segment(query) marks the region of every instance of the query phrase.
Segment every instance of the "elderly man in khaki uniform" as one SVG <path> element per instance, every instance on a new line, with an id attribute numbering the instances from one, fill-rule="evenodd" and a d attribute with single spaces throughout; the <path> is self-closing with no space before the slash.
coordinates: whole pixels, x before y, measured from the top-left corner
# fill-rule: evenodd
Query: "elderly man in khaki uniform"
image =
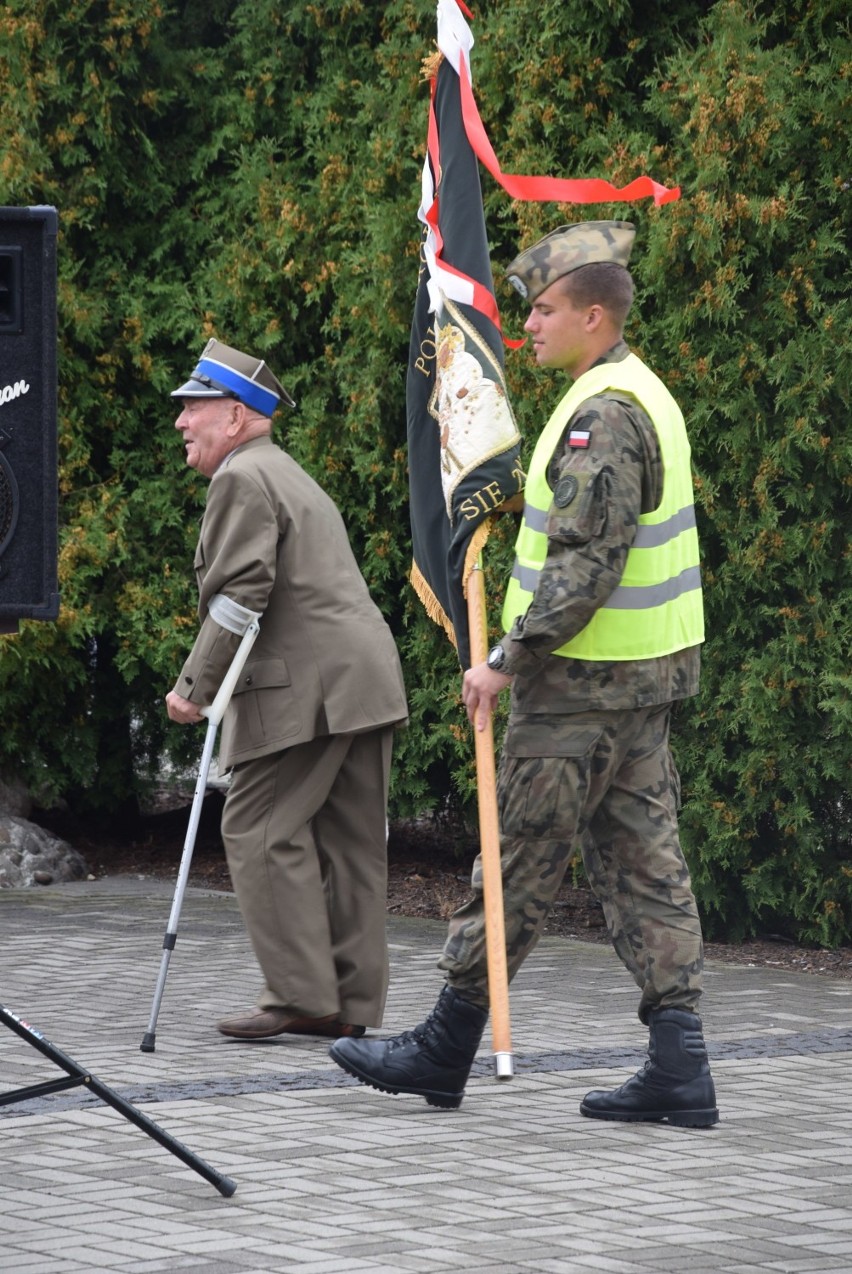
<path id="1" fill-rule="evenodd" d="M 233 771 L 222 819 L 222 834 L 235 892 L 265 982 L 254 1009 L 217 1024 L 223 1034 L 252 1041 L 281 1034 L 356 1035 L 381 1024 L 388 980 L 386 931 L 386 812 L 394 728 L 406 720 L 407 706 L 396 645 L 359 572 L 340 513 L 326 493 L 271 437 L 271 417 L 279 405 L 295 403 L 263 361 L 211 339 L 189 379 L 171 394 L 182 407 L 175 423 L 185 445 L 187 463 L 210 480 L 195 560 L 201 627 L 192 650 L 166 702 L 170 719 L 185 724 L 203 721 L 200 709 L 212 702 L 239 644 L 239 636 L 218 621 L 229 611 L 261 614 L 260 631 L 223 720 L 219 766 Z"/>
<path id="2" fill-rule="evenodd" d="M 681 412 L 663 384 L 625 345 L 622 334 L 634 289 L 627 267 L 635 231 L 628 222 L 606 221 L 564 226 L 519 255 L 508 269 L 508 278 L 532 307 L 526 324 L 537 365 L 565 372 L 571 382 L 540 436 L 529 466 L 524 513 L 503 612 L 504 637 L 483 663 L 464 673 L 463 696 L 471 722 L 482 729 L 502 690 L 511 687 L 511 708 L 497 780 L 508 970 L 511 978 L 538 940 L 569 863 L 578 849 L 604 911 L 615 950 L 640 988 L 639 1017 L 649 1028 L 649 1062 L 617 1090 L 587 1093 L 580 1112 L 592 1118 L 710 1126 L 719 1119 L 698 1009 L 702 986 L 703 947 L 700 922 L 677 832 L 678 781 L 668 742 L 672 704 L 697 692 L 703 613 L 688 441 Z M 440 964 L 448 981 L 432 1014 L 413 1031 L 389 1041 L 340 1039 L 331 1054 L 346 1071 L 383 1091 L 419 1094 L 435 1106 L 458 1107 L 488 1013 L 488 985 L 481 875 L 476 865 L 473 900 L 453 916 Z"/>

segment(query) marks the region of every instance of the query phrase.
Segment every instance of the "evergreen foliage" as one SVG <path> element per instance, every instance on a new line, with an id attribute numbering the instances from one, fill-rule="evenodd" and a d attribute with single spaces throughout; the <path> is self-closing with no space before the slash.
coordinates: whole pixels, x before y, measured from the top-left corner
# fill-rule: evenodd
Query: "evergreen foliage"
<path id="1" fill-rule="evenodd" d="M 404 381 L 419 236 L 416 218 L 428 96 L 419 65 L 434 43 L 433 0 L 330 0 L 299 5 L 270 0 L 64 0 L 8 0 L 0 12 L 0 204 L 54 203 L 60 212 L 59 279 L 62 612 L 56 625 L 29 623 L 0 642 L 1 767 L 15 766 L 44 796 L 107 813 L 134 801 L 165 754 L 179 763 L 197 754 L 197 735 L 167 725 L 162 703 L 196 631 L 191 560 L 206 483 L 184 467 L 168 391 L 184 379 L 209 334 L 264 354 L 298 401 L 277 435 L 338 502 L 374 596 L 391 623 L 403 654 L 413 722 L 398 746 L 393 800 L 397 814 L 469 805 L 475 776 L 454 654 L 409 590 Z M 646 3 L 482 0 L 475 23 L 474 74 L 479 107 L 505 172 L 607 177 L 620 185 L 642 172 L 684 189 L 679 204 L 576 208 L 513 203 L 484 175 L 483 188 L 496 272 L 535 236 L 576 218 L 629 216 L 639 227 L 634 263 L 639 295 L 628 338 L 679 397 L 692 436 L 708 616 L 702 695 L 679 711 L 675 744 L 684 786 L 683 837 L 710 934 L 738 937 L 770 929 L 831 946 L 852 937 L 850 838 L 850 383 L 850 36 L 848 6 L 839 0 Z M 507 355 L 507 376 L 528 452 L 561 388 L 520 353 Z M 488 589 L 495 632 L 515 527 L 506 518 L 488 546 Z M 501 283 L 505 328 L 517 335 L 525 314 Z"/>

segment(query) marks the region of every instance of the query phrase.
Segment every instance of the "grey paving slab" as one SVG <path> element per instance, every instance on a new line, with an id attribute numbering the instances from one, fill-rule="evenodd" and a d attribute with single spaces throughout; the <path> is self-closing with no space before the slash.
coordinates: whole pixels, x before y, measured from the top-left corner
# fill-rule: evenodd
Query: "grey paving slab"
<path id="1" fill-rule="evenodd" d="M 349 1079 L 327 1057 L 327 1041 L 283 1037 L 257 1045 L 225 1040 L 213 1029 L 216 1018 L 251 1005 L 258 985 L 254 963 L 232 895 L 189 889 L 158 1023 L 156 1052 L 141 1053 L 171 900 L 171 885 L 130 877 L 31 890 L 0 890 L 0 1002 L 238 1186 L 230 1199 L 101 1101 L 86 1085 L 0 1108 L 0 1270 L 5 1274 L 260 1274 L 267 1271 L 446 1274 L 450 1271 L 555 1271 L 581 1274 L 738 1274 L 852 1271 L 852 982 L 774 969 L 710 964 L 703 1012 L 723 1119 L 716 1129 L 700 1131 L 602 1123 L 581 1118 L 577 1105 L 588 1088 L 617 1084 L 642 1062 L 647 1036 L 635 1017 L 636 992 L 608 948 L 555 938 L 544 939 L 511 988 L 515 1079 L 497 1083 L 486 1040 L 460 1111 L 436 1111 L 417 1099 L 383 1097 Z M 392 975 L 385 1029 L 392 1033 L 419 1021 L 437 997 L 443 924 L 390 917 Z M 0 1026 L 0 1093 L 58 1078 L 60 1072 L 14 1033 Z"/>

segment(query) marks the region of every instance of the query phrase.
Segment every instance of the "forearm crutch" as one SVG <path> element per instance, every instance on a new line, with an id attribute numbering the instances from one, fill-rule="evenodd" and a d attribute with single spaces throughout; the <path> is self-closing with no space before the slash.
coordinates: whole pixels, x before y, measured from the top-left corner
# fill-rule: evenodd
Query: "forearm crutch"
<path id="1" fill-rule="evenodd" d="M 225 1197 L 232 1197 L 237 1187 L 233 1180 L 216 1171 L 179 1141 L 166 1132 L 135 1107 L 44 1037 L 40 1032 L 0 1004 L 0 1023 L 7 1026 L 65 1072 L 68 1078 L 54 1080 L 3 1093 L 0 1097 L 0 1106 L 41 1097 L 81 1085 L 87 1088 L 207 1180 Z"/>
<path id="2" fill-rule="evenodd" d="M 148 1028 L 140 1046 L 141 1052 L 155 1052 L 156 1025 L 172 952 L 176 942 L 178 923 L 191 864 L 217 731 L 259 630 L 259 613 L 249 610 L 219 593 L 210 601 L 209 614 L 219 625 L 242 638 L 232 662 L 212 705 L 200 710 L 208 722 L 206 736 L 170 915 L 164 939 L 160 970 L 154 994 Z"/>

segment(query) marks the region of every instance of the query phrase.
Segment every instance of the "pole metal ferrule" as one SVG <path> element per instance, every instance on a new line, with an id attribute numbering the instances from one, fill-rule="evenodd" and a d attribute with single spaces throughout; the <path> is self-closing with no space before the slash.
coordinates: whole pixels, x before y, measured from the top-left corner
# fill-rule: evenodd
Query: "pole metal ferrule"
<path id="1" fill-rule="evenodd" d="M 511 1080 L 514 1074 L 513 1061 L 513 1055 L 509 1052 L 496 1052 L 494 1055 L 495 1075 L 498 1080 Z"/>

